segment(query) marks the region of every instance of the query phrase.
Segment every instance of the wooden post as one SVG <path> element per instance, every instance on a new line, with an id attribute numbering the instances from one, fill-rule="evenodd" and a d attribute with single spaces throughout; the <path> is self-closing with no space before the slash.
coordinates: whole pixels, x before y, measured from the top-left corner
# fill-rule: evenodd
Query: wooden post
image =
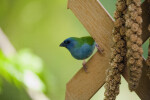
<path id="1" fill-rule="evenodd" d="M 88 100 L 102 87 L 105 82 L 106 74 L 105 76 L 105 71 L 110 67 L 109 63 L 110 55 L 111 51 L 112 39 L 111 35 L 113 27 L 113 20 L 98 0 L 69 0 L 68 3 L 68 7 L 72 10 L 75 15 L 80 21 L 91 35 L 98 44 L 98 45 L 104 49 L 104 54 L 99 54 L 97 51 L 94 55 L 88 62 L 87 64 L 89 73 L 85 73 L 82 68 L 70 81 L 69 81 L 66 87 L 66 100 Z M 147 65 L 146 67 L 145 62 L 144 60 L 144 65 L 142 78 L 138 88 L 136 92 L 142 100 L 148 100 L 149 97 L 150 99 L 150 86 L 150 82 L 146 75 L 146 71 Z M 150 33 L 146 32 L 146 30 L 143 30 L 144 33 L 142 37 L 145 42 L 150 35 Z M 144 17 L 144 22 L 143 26 L 147 28 L 147 24 L 144 23 L 146 23 L 150 21 L 150 20 L 147 15 L 142 14 L 146 17 Z M 128 77 L 126 73 L 126 68 L 123 74 L 123 75 L 128 82 Z M 142 6 L 144 10 L 148 10 L 143 7 L 147 7 L 147 3 L 144 3 Z"/>

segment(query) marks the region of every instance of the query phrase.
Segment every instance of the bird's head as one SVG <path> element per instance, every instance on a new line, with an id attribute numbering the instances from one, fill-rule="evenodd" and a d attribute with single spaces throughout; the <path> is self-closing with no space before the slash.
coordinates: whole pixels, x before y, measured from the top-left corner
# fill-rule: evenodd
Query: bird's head
<path id="1" fill-rule="evenodd" d="M 73 49 L 77 43 L 77 42 L 74 38 L 70 37 L 71 38 L 68 38 L 61 43 L 60 46 L 61 47 L 65 47 L 70 50 L 71 49 Z"/>

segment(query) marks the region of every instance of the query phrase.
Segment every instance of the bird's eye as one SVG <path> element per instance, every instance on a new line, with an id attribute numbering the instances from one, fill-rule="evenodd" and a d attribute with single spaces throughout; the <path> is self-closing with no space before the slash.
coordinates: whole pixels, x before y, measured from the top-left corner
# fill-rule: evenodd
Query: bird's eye
<path id="1" fill-rule="evenodd" d="M 69 44 L 71 42 L 69 41 L 64 41 L 65 44 Z"/>

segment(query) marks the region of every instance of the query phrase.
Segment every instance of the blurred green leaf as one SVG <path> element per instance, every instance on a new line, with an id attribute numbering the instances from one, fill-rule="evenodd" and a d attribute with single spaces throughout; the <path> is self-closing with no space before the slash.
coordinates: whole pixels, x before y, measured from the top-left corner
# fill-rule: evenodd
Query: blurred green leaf
<path id="1" fill-rule="evenodd" d="M 0 53 L 0 75 L 5 78 L 8 82 L 15 84 L 17 87 L 24 86 L 27 88 L 31 88 L 42 92 L 45 91 L 45 83 L 40 79 L 39 75 L 41 74 L 43 67 L 43 63 L 41 59 L 30 51 L 31 50 L 25 49 L 20 51 L 19 52 L 19 53 L 15 55 L 10 57 L 6 57 L 2 52 L 1 50 Z"/>

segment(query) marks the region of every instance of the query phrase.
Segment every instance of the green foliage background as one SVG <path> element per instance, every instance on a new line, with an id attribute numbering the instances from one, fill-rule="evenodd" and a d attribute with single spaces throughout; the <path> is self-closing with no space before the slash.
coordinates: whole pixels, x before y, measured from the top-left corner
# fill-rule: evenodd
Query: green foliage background
<path id="1" fill-rule="evenodd" d="M 89 35 L 83 26 L 74 15 L 71 10 L 67 10 L 67 0 L 0 0 L 0 26 L 6 34 L 13 45 L 18 51 L 25 48 L 31 48 L 32 52 L 42 58 L 44 65 L 44 70 L 42 76 L 44 81 L 46 85 L 46 95 L 52 100 L 64 100 L 65 94 L 65 85 L 81 67 L 81 61 L 78 61 L 71 57 L 70 53 L 65 49 L 59 47 L 59 44 L 65 39 L 72 36 L 79 37 Z M 118 100 L 141 100 L 136 97 L 135 93 L 127 93 L 129 92 L 127 88 L 127 84 L 123 79 L 122 83 L 126 85 L 121 85 L 121 93 L 118 98 Z M 115 9 L 115 4 L 116 0 L 100 0 L 109 13 L 112 15 Z M 100 90 L 91 100 L 102 100 L 103 98 L 104 89 Z M 8 95 L 7 92 L 2 92 L 6 94 L 1 94 L 0 99 Z M 144 46 L 145 54 L 145 58 L 147 54 L 147 45 Z M 23 97 L 27 97 L 24 92 L 21 94 Z M 17 97 L 17 92 L 11 96 Z M 3 100 L 13 100 L 7 98 Z M 20 98 L 14 100 L 20 100 L 21 96 Z M 16 89 L 13 89 L 14 91 L 18 88 L 14 88 Z M 27 100 L 29 99 L 24 99 Z"/>

